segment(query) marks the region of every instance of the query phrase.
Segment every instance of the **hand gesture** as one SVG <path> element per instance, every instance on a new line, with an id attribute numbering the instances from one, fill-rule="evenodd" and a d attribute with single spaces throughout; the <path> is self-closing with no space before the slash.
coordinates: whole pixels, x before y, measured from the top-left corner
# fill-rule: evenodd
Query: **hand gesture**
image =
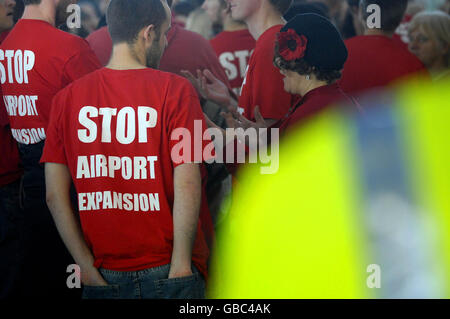
<path id="1" fill-rule="evenodd" d="M 227 113 L 220 113 L 225 119 L 228 127 L 233 128 L 242 128 L 245 130 L 249 128 L 261 129 L 262 128 L 268 128 L 268 125 L 262 115 L 261 115 L 259 106 L 256 106 L 254 111 L 255 115 L 255 122 L 249 120 L 238 112 L 237 110 L 232 110 Z"/>
<path id="2" fill-rule="evenodd" d="M 231 103 L 232 99 L 228 87 L 208 70 L 201 71 L 197 69 L 197 78 L 188 71 L 184 70 L 180 72 L 190 81 L 200 95 L 205 99 L 210 100 L 224 107 L 228 107 Z"/>

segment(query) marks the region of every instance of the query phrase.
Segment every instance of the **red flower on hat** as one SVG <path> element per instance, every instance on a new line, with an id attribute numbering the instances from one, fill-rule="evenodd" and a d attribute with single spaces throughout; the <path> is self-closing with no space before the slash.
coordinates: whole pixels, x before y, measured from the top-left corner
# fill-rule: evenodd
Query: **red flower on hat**
<path id="1" fill-rule="evenodd" d="M 284 60 L 290 61 L 302 58 L 305 56 L 308 40 L 304 35 L 298 35 L 294 29 L 289 29 L 285 32 L 279 32 L 278 37 L 279 53 Z"/>

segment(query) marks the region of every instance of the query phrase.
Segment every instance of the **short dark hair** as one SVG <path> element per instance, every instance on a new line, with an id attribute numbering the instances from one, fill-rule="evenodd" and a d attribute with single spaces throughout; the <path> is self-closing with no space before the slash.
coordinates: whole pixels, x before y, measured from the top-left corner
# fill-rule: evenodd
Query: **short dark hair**
<path id="1" fill-rule="evenodd" d="M 276 68 L 283 70 L 287 70 L 291 71 L 296 72 L 301 75 L 309 75 L 314 74 L 317 80 L 326 82 L 328 85 L 334 83 L 339 80 L 342 76 L 342 70 L 323 70 L 319 68 L 312 66 L 304 59 L 298 59 L 290 61 L 286 61 L 279 53 L 279 45 L 277 41 L 275 47 L 275 52 L 273 62 Z"/>
<path id="2" fill-rule="evenodd" d="M 106 18 L 109 31 L 114 44 L 125 42 L 132 44 L 136 40 L 139 33 L 143 28 L 149 25 L 154 25 L 158 33 L 164 21 L 168 18 L 162 2 L 163 0 L 112 0 L 108 8 Z"/>
<path id="3" fill-rule="evenodd" d="M 23 2 L 25 6 L 28 5 L 40 4 L 41 2 L 41 0 L 23 0 Z"/>
<path id="4" fill-rule="evenodd" d="M 277 11 L 283 15 L 287 12 L 291 5 L 293 1 L 294 0 L 269 0 L 272 5 L 277 9 Z"/>
<path id="5" fill-rule="evenodd" d="M 372 14 L 367 12 L 367 7 L 373 4 L 378 5 L 381 10 L 381 30 L 389 32 L 394 32 L 398 27 L 402 21 L 407 10 L 408 0 L 360 0 L 360 7 L 365 21 Z"/>

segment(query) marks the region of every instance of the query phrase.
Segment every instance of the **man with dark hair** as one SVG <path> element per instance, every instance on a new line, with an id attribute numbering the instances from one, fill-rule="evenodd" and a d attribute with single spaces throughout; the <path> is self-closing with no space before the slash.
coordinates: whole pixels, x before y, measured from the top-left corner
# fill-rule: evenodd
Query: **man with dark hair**
<path id="1" fill-rule="evenodd" d="M 67 7 L 74 0 L 25 0 L 25 12 L 0 47 L 0 68 L 3 97 L 9 118 L 12 135 L 19 144 L 19 151 L 24 170 L 21 193 L 24 212 L 24 224 L 19 231 L 22 235 L 21 251 L 17 252 L 23 259 L 23 263 L 15 266 L 22 269 L 22 289 L 21 294 L 33 297 L 59 297 L 76 292 L 67 288 L 67 267 L 73 262 L 58 235 L 45 201 L 45 187 L 44 170 L 39 161 L 46 136 L 52 98 L 61 89 L 77 79 L 99 68 L 100 64 L 86 41 L 61 31 L 54 27 L 65 23 L 67 15 Z"/>
<path id="2" fill-rule="evenodd" d="M 164 54 L 160 64 L 160 70 L 181 75 L 181 70 L 187 70 L 194 72 L 198 69 L 210 69 L 216 77 L 229 86 L 228 78 L 221 66 L 215 53 L 208 41 L 198 34 L 184 29 L 177 21 L 173 21 L 172 27 L 167 36 L 168 40 L 168 46 Z M 112 48 L 112 41 L 106 27 L 103 27 L 91 34 L 87 40 L 103 65 L 107 64 L 111 56 Z M 168 0 L 167 2 L 170 8 L 173 1 Z"/>
<path id="3" fill-rule="evenodd" d="M 344 67 L 343 74 L 340 84 L 344 91 L 353 94 L 358 94 L 366 90 L 379 87 L 383 87 L 402 78 L 424 71 L 424 66 L 420 61 L 403 46 L 393 39 L 394 33 L 402 20 L 406 10 L 408 0 L 362 0 L 360 3 L 360 16 L 365 28 L 365 34 L 347 40 L 346 43 L 349 53 L 349 57 Z"/>
<path id="4" fill-rule="evenodd" d="M 203 146 L 193 142 L 199 128 L 202 137 L 206 127 L 198 98 L 194 89 L 187 80 L 176 75 L 156 70 L 167 45 L 167 34 L 171 26 L 171 12 L 165 0 L 112 0 L 107 11 L 108 27 L 114 44 L 112 57 L 106 67 L 82 78 L 58 93 L 53 102 L 53 110 L 42 161 L 46 163 L 47 201 L 60 234 L 76 262 L 80 267 L 84 298 L 121 298 L 125 299 L 158 298 L 204 298 L 206 268 L 208 252 L 199 221 L 201 197 L 201 177 L 197 152 L 203 153 Z M 80 225 L 69 200 L 69 188 L 73 179 L 78 195 Z M 180 152 L 179 134 L 187 137 Z M 195 146 L 191 153 L 184 148 Z"/>
<path id="5" fill-rule="evenodd" d="M 112 40 L 113 45 L 127 42 L 134 51 L 133 45 L 137 36 L 144 26 L 153 25 L 157 36 L 155 41 L 159 42 L 161 35 L 161 30 L 163 23 L 167 21 L 167 16 L 165 9 L 160 0 L 156 1 L 144 1 L 139 8 L 132 2 L 118 1 L 114 1 L 108 6 L 106 19 L 108 26 L 108 30 Z M 134 20 L 125 18 L 134 14 L 135 16 Z M 161 51 L 157 46 L 150 46 L 163 52 L 165 48 Z M 156 58 L 160 61 L 160 56 Z M 154 68 L 156 66 L 148 66 Z"/>

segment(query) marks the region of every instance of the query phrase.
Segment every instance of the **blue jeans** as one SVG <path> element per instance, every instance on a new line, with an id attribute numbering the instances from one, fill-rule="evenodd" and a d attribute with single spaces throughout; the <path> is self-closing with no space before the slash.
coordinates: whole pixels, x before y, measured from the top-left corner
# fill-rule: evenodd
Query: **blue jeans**
<path id="1" fill-rule="evenodd" d="M 202 276 L 193 265 L 193 275 L 188 277 L 168 279 L 170 264 L 162 266 L 134 272 L 121 272 L 102 269 L 99 270 L 108 285 L 98 287 L 84 285 L 82 299 L 205 299 L 205 282 Z"/>

